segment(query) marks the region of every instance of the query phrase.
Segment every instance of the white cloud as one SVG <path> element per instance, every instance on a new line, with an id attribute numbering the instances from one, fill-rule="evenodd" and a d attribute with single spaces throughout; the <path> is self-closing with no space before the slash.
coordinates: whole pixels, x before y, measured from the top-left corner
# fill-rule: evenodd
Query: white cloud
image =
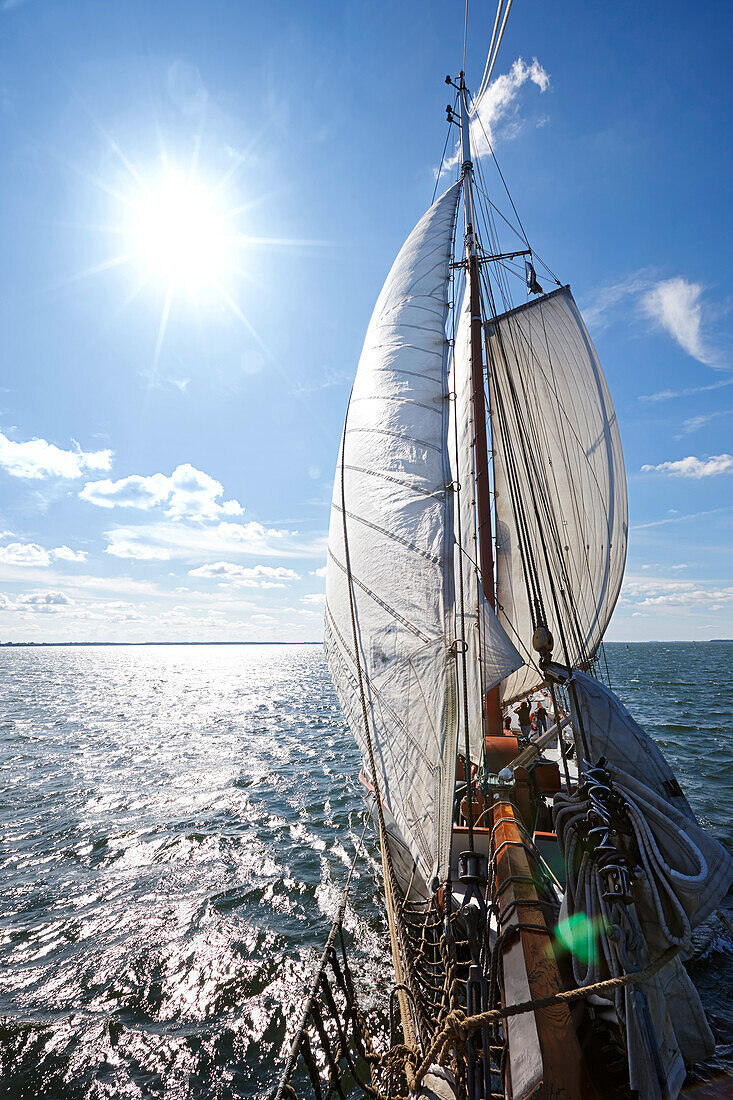
<path id="1" fill-rule="evenodd" d="M 74 550 L 64 545 L 51 550 L 51 553 L 55 559 L 73 562 L 85 562 L 87 557 L 87 552 Z"/>
<path id="2" fill-rule="evenodd" d="M 692 612 L 703 610 L 709 611 L 720 610 L 733 600 L 733 586 L 706 583 L 695 580 L 686 580 L 661 577 L 628 575 L 624 582 L 621 595 L 620 604 L 647 610 L 663 610 L 667 608 Z"/>
<path id="3" fill-rule="evenodd" d="M 48 592 L 33 592 L 19 596 L 17 600 L 17 605 L 21 608 L 28 608 L 35 611 L 54 611 L 63 606 L 69 606 L 73 603 L 65 594 L 59 591 L 52 591 Z"/>
<path id="4" fill-rule="evenodd" d="M 46 567 L 50 565 L 52 559 L 73 562 L 84 562 L 88 554 L 84 551 L 76 551 L 64 545 L 48 551 L 36 543 L 23 543 L 16 541 L 0 547 L 0 562 L 10 565 L 28 567 Z"/>
<path id="5" fill-rule="evenodd" d="M 309 606 L 321 606 L 325 604 L 325 595 L 321 593 L 309 594 L 302 597 L 300 602 Z"/>
<path id="6" fill-rule="evenodd" d="M 522 58 L 517 58 L 508 73 L 502 74 L 492 81 L 478 104 L 476 116 L 471 123 L 471 135 L 472 153 L 480 156 L 489 153 L 487 141 L 494 143 L 496 129 L 500 123 L 506 123 L 507 116 L 516 113 L 516 101 L 519 90 L 529 81 L 537 86 L 542 94 L 547 90 L 550 83 L 550 77 L 535 57 L 528 66 Z M 515 121 L 505 136 L 513 137 L 516 133 L 518 128 Z"/>
<path id="7" fill-rule="evenodd" d="M 319 577 L 320 578 L 326 578 L 327 568 L 324 564 L 324 566 L 320 567 L 315 570 L 311 571 L 310 575 Z"/>
<path id="8" fill-rule="evenodd" d="M 6 594 L 0 594 L 0 610 L 11 612 L 55 613 L 61 608 L 67 608 L 73 606 L 73 601 L 61 591 L 35 591 L 19 595 L 15 600 Z"/>
<path id="9" fill-rule="evenodd" d="M 618 318 L 622 318 L 626 324 L 638 311 L 657 328 L 671 335 L 686 352 L 700 362 L 711 367 L 725 368 L 721 358 L 710 345 L 708 336 L 705 331 L 706 309 L 702 301 L 704 287 L 679 276 L 659 281 L 650 269 L 641 269 L 616 282 L 596 289 L 581 306 L 587 324 L 596 332 L 602 331 Z M 667 390 L 640 396 L 639 400 L 660 401 L 683 396 L 690 396 L 732 384 L 733 379 L 726 379 L 719 382 L 677 390 Z M 708 319 L 713 308 L 707 307 Z"/>
<path id="10" fill-rule="evenodd" d="M 48 566 L 51 560 L 49 552 L 37 544 L 31 543 L 12 542 L 0 548 L 0 562 L 11 565 L 27 567 L 32 566 Z"/>
<path id="11" fill-rule="evenodd" d="M 91 470 L 98 471 L 109 470 L 111 466 L 112 452 L 108 450 L 93 452 L 84 452 L 77 446 L 76 450 L 64 450 L 45 440 L 37 438 L 26 442 L 17 442 L 9 439 L 0 431 L 0 466 L 13 476 L 30 479 L 40 479 L 51 477 L 74 479 Z"/>
<path id="12" fill-rule="evenodd" d="M 99 507 L 110 508 L 118 507 L 150 510 L 167 502 L 166 514 L 172 518 L 183 519 L 213 520 L 222 516 L 240 515 L 244 510 L 236 500 L 218 502 L 223 493 L 223 486 L 213 478 L 189 464 L 180 464 L 170 476 L 159 473 L 146 476 L 133 475 L 114 481 L 107 479 L 87 483 L 79 494 L 81 498 Z"/>
<path id="13" fill-rule="evenodd" d="M 723 454 L 705 459 L 700 459 L 694 456 L 689 456 L 679 460 L 665 462 L 655 465 L 645 465 L 641 466 L 641 472 L 659 472 L 669 474 L 673 476 L 697 479 L 733 472 L 733 455 Z"/>
<path id="14" fill-rule="evenodd" d="M 240 523 L 221 522 L 208 526 L 170 520 L 163 522 L 117 528 L 107 533 L 109 544 L 106 552 L 116 557 L 166 560 L 174 557 L 178 558 L 223 560 L 233 555 L 273 556 L 286 557 L 322 556 L 325 551 L 325 540 L 323 536 L 307 541 L 299 538 L 298 532 L 265 527 L 258 522 Z"/>
<path id="15" fill-rule="evenodd" d="M 170 493 L 169 478 L 162 474 L 157 473 L 146 477 L 135 475 L 113 481 L 109 479 L 86 483 L 79 494 L 80 498 L 99 507 L 110 508 L 117 506 L 150 509 L 166 501 Z"/>
<path id="16" fill-rule="evenodd" d="M 301 579 L 299 574 L 293 570 L 279 566 L 268 566 L 259 564 L 253 567 L 246 567 L 230 562 L 221 561 L 209 563 L 188 571 L 190 576 L 219 580 L 221 584 L 232 584 L 238 587 L 283 588 L 287 582 Z"/>
<path id="17" fill-rule="evenodd" d="M 707 347 L 702 332 L 702 308 L 700 300 L 704 288 L 700 284 L 689 282 L 679 276 L 659 283 L 646 293 L 642 301 L 642 309 L 657 325 L 669 333 L 687 353 L 702 363 L 713 366 L 716 362 L 714 355 Z"/>
<path id="18" fill-rule="evenodd" d="M 119 558 L 136 560 L 157 561 L 165 561 L 171 558 L 171 552 L 165 548 L 148 545 L 134 539 L 117 538 L 113 536 L 112 540 L 106 549 L 106 553 Z"/>
<path id="19" fill-rule="evenodd" d="M 542 94 L 549 88 L 550 77 L 535 57 L 529 65 L 521 57 L 513 63 L 508 73 L 502 74 L 492 81 L 478 104 L 477 111 L 470 123 L 470 132 L 472 153 L 475 158 L 490 154 L 489 143 L 494 146 L 499 132 L 506 138 L 515 137 L 521 127 L 517 117 L 517 99 L 520 89 L 529 82 L 537 86 Z M 453 155 L 444 162 L 443 171 L 450 171 L 457 165 L 460 157 L 460 143 Z M 548 119 L 544 118 L 538 123 L 543 126 Z"/>

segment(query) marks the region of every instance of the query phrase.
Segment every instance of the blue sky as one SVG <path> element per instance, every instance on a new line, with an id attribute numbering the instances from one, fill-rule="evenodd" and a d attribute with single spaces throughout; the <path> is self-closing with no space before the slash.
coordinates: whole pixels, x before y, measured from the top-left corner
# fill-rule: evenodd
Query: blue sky
<path id="1" fill-rule="evenodd" d="M 463 11 L 460 3 L 327 3 L 131 0 L 123 4 L 5 0 L 0 3 L 0 183 L 2 376 L 0 384 L 0 637 L 5 640 L 320 639 L 330 485 L 348 392 L 373 303 L 401 242 L 430 202 L 445 135 L 446 73 L 460 68 Z M 733 576 L 729 551 L 733 510 L 733 348 L 731 342 L 730 90 L 731 12 L 724 3 L 548 4 L 516 0 L 504 38 L 488 118 L 501 165 L 534 248 L 572 289 L 588 321 L 616 402 L 628 470 L 631 522 L 627 577 L 609 639 L 702 638 L 732 636 Z M 493 16 L 488 4 L 471 5 L 467 80 L 479 84 Z"/>

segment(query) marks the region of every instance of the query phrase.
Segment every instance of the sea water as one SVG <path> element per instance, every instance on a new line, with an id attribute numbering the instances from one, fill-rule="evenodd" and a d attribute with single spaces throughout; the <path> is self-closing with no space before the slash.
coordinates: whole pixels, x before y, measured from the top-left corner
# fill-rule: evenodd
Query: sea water
<path id="1" fill-rule="evenodd" d="M 335 699 L 319 645 L 0 648 L 0 1096 L 76 1100 L 161 1097 L 167 1100 L 266 1096 L 276 1081 L 286 1037 L 292 1033 L 364 824 L 364 807 L 358 783 L 359 757 Z M 659 742 L 702 824 L 733 849 L 731 643 L 607 645 L 611 681 L 631 711 Z M 712 1062 L 695 1070 L 689 1086 L 699 1098 L 733 1094 L 733 936 L 722 926 L 700 944 L 700 956 L 689 965 L 719 1044 Z M 351 888 L 345 930 L 364 1008 L 382 1004 L 391 976 L 374 841 L 369 831 Z"/>

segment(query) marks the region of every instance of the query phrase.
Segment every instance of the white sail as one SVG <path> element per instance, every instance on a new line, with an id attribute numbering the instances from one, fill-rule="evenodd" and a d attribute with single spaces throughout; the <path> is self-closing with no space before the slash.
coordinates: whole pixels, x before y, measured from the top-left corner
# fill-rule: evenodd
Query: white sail
<path id="1" fill-rule="evenodd" d="M 343 708 L 368 768 L 368 756 L 355 657 L 344 535 L 345 517 L 359 652 L 379 790 L 400 829 L 427 883 L 448 861 L 456 746 L 455 658 L 450 649 L 453 636 L 453 498 L 447 452 L 448 407 L 446 318 L 448 309 L 449 265 L 460 186 L 455 184 L 430 208 L 405 242 L 382 289 L 368 329 L 350 401 L 335 480 L 330 529 L 326 585 L 325 642 L 330 671 Z"/>
<path id="2" fill-rule="evenodd" d="M 489 373 L 494 445 L 497 528 L 497 601 L 500 620 L 529 663 L 502 685 L 503 698 L 513 699 L 540 683 L 544 677 L 532 661 L 533 617 L 524 569 L 533 570 L 555 644 L 554 659 L 582 666 L 595 654 L 616 604 L 625 565 L 628 519 L 625 473 L 616 416 L 598 357 L 570 292 L 567 286 L 503 315 L 488 328 Z"/>
<path id="3" fill-rule="evenodd" d="M 456 681 L 454 565 L 454 497 L 448 450 L 448 344 L 445 329 L 449 300 L 451 250 L 460 185 L 456 184 L 426 213 L 404 245 L 381 292 L 369 326 L 350 401 L 334 486 L 326 583 L 325 642 L 330 671 L 343 708 L 368 767 L 369 760 L 354 642 L 355 625 L 368 720 L 377 774 L 373 777 L 426 882 L 448 873 L 458 718 Z"/>
<path id="4" fill-rule="evenodd" d="M 456 522 L 455 582 L 456 586 L 456 637 L 465 639 L 467 649 L 466 658 L 469 740 L 472 759 L 477 762 L 481 759 L 484 731 L 483 723 L 484 694 L 510 673 L 523 665 L 522 658 L 507 636 L 483 593 L 478 567 L 477 515 L 474 441 L 475 437 L 470 337 L 470 309 L 469 292 L 466 286 L 456 328 L 455 345 L 450 378 L 451 390 L 455 395 L 449 433 L 449 447 L 454 483 L 458 488 L 460 523 Z M 462 723 L 459 733 L 459 751 L 463 752 L 464 733 Z M 462 707 L 462 691 L 458 691 Z"/>

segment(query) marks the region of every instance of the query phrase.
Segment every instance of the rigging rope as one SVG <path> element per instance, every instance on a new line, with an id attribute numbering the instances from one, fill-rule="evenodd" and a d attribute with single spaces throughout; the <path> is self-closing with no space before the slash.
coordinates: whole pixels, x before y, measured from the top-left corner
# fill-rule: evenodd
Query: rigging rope
<path id="1" fill-rule="evenodd" d="M 488 87 L 504 33 L 511 8 L 513 0 L 508 1 L 500 31 L 497 39 L 497 29 L 504 4 L 504 0 L 499 0 L 495 22 L 485 68 L 480 87 L 471 113 L 475 113 L 481 98 L 485 93 Z"/>
<path id="2" fill-rule="evenodd" d="M 464 30 L 463 43 L 463 55 L 462 68 L 465 72 L 466 62 L 467 35 L 469 0 L 466 0 L 465 5 Z"/>
<path id="3" fill-rule="evenodd" d="M 435 201 L 437 191 L 443 171 L 443 166 L 445 162 L 446 153 L 452 130 L 453 123 L 449 119 L 448 128 L 441 158 L 440 165 L 436 175 L 434 188 L 431 200 L 431 206 Z M 455 93 L 453 104 L 453 111 L 455 111 L 456 103 L 458 99 L 458 92 Z"/>
<path id="4" fill-rule="evenodd" d="M 300 1023 L 292 1044 L 276 1095 L 274 1100 L 281 1100 L 294 1070 L 301 1043 L 321 982 L 335 939 L 341 928 L 346 911 L 349 890 L 356 863 L 359 856 L 369 820 L 367 816 L 349 871 L 337 914 L 333 922 L 302 1013 Z"/>

